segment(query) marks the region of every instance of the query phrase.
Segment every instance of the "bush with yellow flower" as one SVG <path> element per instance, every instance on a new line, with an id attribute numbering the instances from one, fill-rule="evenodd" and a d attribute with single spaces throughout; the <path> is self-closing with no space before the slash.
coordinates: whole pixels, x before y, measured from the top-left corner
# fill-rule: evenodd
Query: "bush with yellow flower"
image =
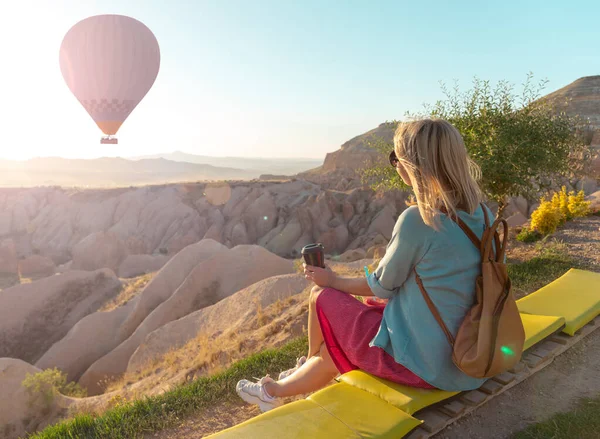
<path id="1" fill-rule="evenodd" d="M 540 202 L 540 206 L 531 214 L 531 224 L 529 229 L 525 228 L 517 235 L 517 240 L 525 242 L 529 242 L 537 240 L 544 236 L 554 233 L 559 226 L 574 218 L 586 216 L 590 214 L 590 202 L 585 200 L 585 195 L 583 191 L 579 191 L 576 195 L 574 191 L 567 192 L 566 187 L 563 186 L 560 192 L 554 193 L 550 201 L 543 197 Z"/>

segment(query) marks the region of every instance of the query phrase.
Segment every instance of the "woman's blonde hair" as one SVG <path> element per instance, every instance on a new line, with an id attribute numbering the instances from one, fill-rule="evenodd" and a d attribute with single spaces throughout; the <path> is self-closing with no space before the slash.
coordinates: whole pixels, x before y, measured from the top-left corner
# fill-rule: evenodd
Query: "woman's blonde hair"
<path id="1" fill-rule="evenodd" d="M 479 166 L 470 159 L 459 131 L 444 119 L 424 119 L 422 120 L 400 123 L 394 135 L 394 149 L 399 161 L 409 176 L 423 222 L 439 231 L 438 210 L 445 207 L 449 215 L 455 217 L 459 208 L 471 214 L 475 212 L 482 198 L 481 192 L 477 182 L 481 174 Z"/>

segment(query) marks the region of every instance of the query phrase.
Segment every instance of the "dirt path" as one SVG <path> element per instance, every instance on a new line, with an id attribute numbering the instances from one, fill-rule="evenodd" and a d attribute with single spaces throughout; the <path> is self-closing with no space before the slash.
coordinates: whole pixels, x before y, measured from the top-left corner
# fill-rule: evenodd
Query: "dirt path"
<path id="1" fill-rule="evenodd" d="M 567 351 L 557 357 L 550 365 L 518 385 L 493 399 L 472 413 L 433 437 L 437 439 L 502 439 L 507 438 L 531 424 L 546 420 L 555 413 L 569 411 L 581 397 L 597 397 L 600 393 L 600 328 Z"/>
<path id="2" fill-rule="evenodd" d="M 583 269 L 600 272 L 600 216 L 588 216 L 590 217 L 577 218 L 567 223 L 549 237 L 548 243 L 561 243 L 567 246 L 568 250 L 568 254 L 577 260 Z M 522 243 L 512 238 L 509 243 L 508 256 L 510 262 L 522 262 L 530 259 L 538 254 L 536 243 Z"/>
<path id="3" fill-rule="evenodd" d="M 588 216 L 590 217 L 577 218 L 566 225 L 554 234 L 553 239 L 568 245 L 568 253 L 579 261 L 583 268 L 592 271 L 600 272 L 600 216 Z"/>

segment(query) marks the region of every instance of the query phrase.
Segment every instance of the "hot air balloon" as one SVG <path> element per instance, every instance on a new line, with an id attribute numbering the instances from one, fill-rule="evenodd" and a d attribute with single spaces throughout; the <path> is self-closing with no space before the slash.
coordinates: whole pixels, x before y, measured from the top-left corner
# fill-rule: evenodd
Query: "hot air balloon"
<path id="1" fill-rule="evenodd" d="M 60 49 L 59 61 L 62 74 L 70 90 L 106 136 L 101 139 L 101 144 L 117 144 L 118 140 L 114 137 L 123 123 L 151 88 L 157 76 L 160 65 L 160 52 L 157 40 L 149 28 L 139 21 L 130 17 L 119 15 L 100 15 L 90 17 L 78 22 L 68 31 L 63 40 Z"/>

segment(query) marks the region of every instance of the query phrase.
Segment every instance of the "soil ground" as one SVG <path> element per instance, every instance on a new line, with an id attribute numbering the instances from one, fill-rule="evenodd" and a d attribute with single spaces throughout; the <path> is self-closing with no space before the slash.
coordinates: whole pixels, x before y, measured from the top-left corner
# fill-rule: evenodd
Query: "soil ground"
<path id="1" fill-rule="evenodd" d="M 600 396 L 600 328 L 554 359 L 550 365 L 504 393 L 494 398 L 471 414 L 434 436 L 435 439 L 459 439 L 470 438 L 501 439 L 506 438 L 530 425 L 547 419 L 556 413 L 569 411 L 581 398 Z"/>

